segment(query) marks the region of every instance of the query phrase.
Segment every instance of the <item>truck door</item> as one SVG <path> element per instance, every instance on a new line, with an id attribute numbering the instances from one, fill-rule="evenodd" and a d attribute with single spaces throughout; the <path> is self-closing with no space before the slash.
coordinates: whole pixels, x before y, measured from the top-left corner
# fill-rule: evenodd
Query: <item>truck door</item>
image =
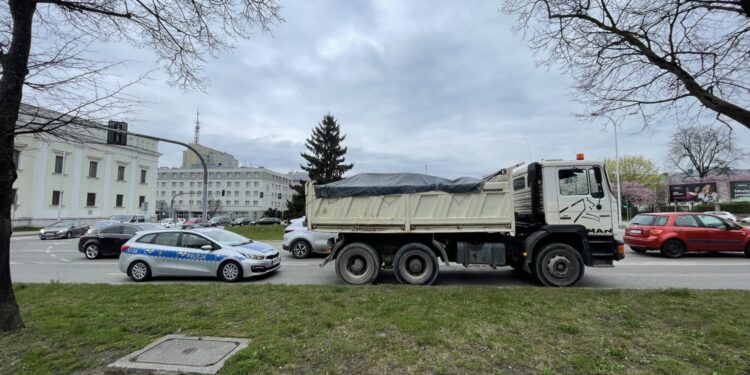
<path id="1" fill-rule="evenodd" d="M 607 182 L 602 171 L 599 166 L 579 166 L 575 167 L 558 167 L 557 172 L 558 189 L 557 210 L 559 224 L 577 224 L 585 226 L 591 235 L 602 234 L 611 235 L 613 227 L 612 205 L 610 199 L 604 187 Z"/>

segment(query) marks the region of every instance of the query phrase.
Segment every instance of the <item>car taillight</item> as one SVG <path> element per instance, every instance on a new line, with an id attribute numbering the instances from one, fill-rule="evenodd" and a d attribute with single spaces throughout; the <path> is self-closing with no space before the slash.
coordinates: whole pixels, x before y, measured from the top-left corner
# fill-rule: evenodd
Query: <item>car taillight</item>
<path id="1" fill-rule="evenodd" d="M 649 231 L 650 235 L 657 235 L 662 233 L 664 231 L 660 229 L 650 229 Z"/>
<path id="2" fill-rule="evenodd" d="M 128 245 L 127 244 L 123 244 L 121 247 L 121 252 L 125 252 L 128 248 Z"/>

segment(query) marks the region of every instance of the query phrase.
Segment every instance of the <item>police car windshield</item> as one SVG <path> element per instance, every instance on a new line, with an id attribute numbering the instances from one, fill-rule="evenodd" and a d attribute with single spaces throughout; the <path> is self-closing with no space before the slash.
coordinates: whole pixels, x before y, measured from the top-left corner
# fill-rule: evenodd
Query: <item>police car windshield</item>
<path id="1" fill-rule="evenodd" d="M 205 230 L 200 232 L 201 233 L 217 242 L 224 245 L 231 246 L 237 246 L 245 244 L 252 243 L 253 241 L 247 238 L 237 234 L 228 231 L 222 230 Z"/>

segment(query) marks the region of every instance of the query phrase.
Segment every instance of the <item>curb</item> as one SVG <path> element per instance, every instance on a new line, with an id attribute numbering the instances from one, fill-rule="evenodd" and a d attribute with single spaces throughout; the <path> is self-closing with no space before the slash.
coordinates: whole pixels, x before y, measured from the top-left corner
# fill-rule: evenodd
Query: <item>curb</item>
<path id="1" fill-rule="evenodd" d="M 11 234 L 11 238 L 22 237 L 31 237 L 36 236 L 39 234 L 36 232 L 15 232 Z"/>

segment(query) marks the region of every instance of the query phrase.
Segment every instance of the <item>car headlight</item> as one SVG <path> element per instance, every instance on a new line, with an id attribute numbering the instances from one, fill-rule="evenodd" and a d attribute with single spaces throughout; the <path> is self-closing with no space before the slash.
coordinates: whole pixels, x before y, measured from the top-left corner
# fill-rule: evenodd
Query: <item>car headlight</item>
<path id="1" fill-rule="evenodd" d="M 44 229 L 40 229 L 39 233 L 42 234 L 44 233 Z"/>
<path id="2" fill-rule="evenodd" d="M 262 260 L 266 258 L 262 255 L 258 255 L 252 254 L 242 253 L 246 258 L 256 260 Z"/>

